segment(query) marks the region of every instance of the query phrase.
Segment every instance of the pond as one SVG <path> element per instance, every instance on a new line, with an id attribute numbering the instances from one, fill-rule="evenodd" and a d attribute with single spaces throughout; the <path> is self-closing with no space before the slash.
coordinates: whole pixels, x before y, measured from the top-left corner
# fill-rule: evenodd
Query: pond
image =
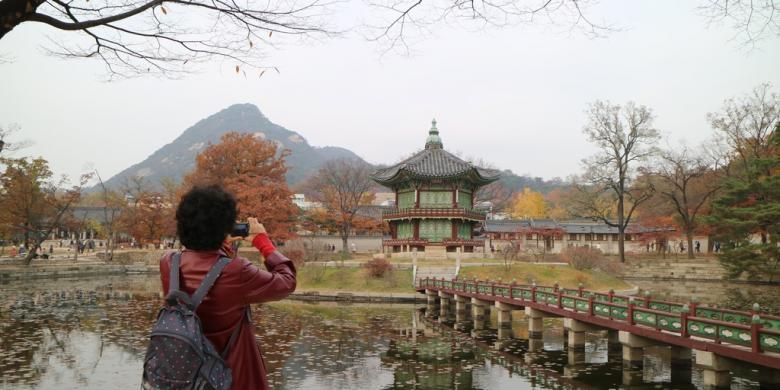
<path id="1" fill-rule="evenodd" d="M 425 317 L 421 305 L 343 305 L 328 303 L 313 304 L 284 301 L 259 307 L 253 311 L 258 337 L 264 348 L 271 386 L 276 389 L 540 389 L 566 388 L 597 389 L 618 388 L 628 381 L 633 385 L 647 384 L 659 388 L 692 389 L 701 387 L 701 371 L 671 372 L 668 348 L 650 349 L 645 357 L 644 369 L 637 373 L 623 371 L 619 352 L 611 351 L 604 335 L 590 334 L 585 352 L 570 353 L 565 350 L 561 320 L 547 319 L 542 350 L 530 348 L 523 315 L 516 311 L 513 320 L 514 340 L 500 343 L 490 334 L 479 340 Z M 138 389 L 140 382 L 141 361 L 147 342 L 147 335 L 160 304 L 158 279 L 152 275 L 93 279 L 41 281 L 0 285 L 0 389 Z M 759 384 L 749 381 L 750 371 L 734 374 L 732 389 L 757 389 Z"/>

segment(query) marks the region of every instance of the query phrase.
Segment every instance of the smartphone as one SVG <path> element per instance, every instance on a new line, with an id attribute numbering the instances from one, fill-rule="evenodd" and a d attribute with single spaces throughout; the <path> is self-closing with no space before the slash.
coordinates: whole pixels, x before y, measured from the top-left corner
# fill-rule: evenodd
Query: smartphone
<path id="1" fill-rule="evenodd" d="M 233 231 L 230 236 L 237 237 L 247 237 L 249 234 L 249 224 L 247 223 L 236 223 L 234 226 Z"/>

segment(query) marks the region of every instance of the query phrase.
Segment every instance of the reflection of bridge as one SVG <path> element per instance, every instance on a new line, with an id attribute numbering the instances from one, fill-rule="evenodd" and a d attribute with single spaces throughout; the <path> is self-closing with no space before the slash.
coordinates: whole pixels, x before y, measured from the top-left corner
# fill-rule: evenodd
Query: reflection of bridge
<path id="1" fill-rule="evenodd" d="M 498 340 L 511 339 L 511 311 L 524 309 L 528 318 L 529 350 L 541 350 L 544 317 L 563 317 L 568 336 L 568 348 L 575 351 L 585 349 L 585 332 L 608 329 L 610 343 L 621 343 L 624 366 L 641 371 L 645 347 L 663 345 L 672 347 L 672 364 L 690 371 L 693 350 L 696 364 L 703 369 L 703 378 L 706 388 L 727 387 L 731 380 L 729 370 L 743 362 L 754 364 L 759 373 L 756 377 L 763 384 L 780 385 L 780 318 L 755 312 L 744 312 L 655 300 L 648 296 L 642 298 L 600 293 L 585 290 L 458 280 L 419 279 L 416 289 L 427 294 L 429 310 L 439 313 L 440 320 L 453 322 L 473 329 L 472 333 L 479 334 L 485 331 L 490 306 L 498 311 Z"/>

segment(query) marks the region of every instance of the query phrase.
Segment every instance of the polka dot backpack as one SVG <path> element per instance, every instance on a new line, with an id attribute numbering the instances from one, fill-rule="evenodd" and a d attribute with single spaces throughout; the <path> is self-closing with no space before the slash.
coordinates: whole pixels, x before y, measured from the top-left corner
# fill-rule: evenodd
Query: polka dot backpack
<path id="1" fill-rule="evenodd" d="M 240 325 L 234 330 L 224 351 L 219 354 L 213 344 L 204 336 L 196 310 L 225 267 L 232 260 L 222 256 L 209 271 L 197 290 L 190 296 L 179 289 L 179 281 L 181 252 L 172 255 L 169 293 L 165 301 L 165 306 L 159 311 L 157 320 L 151 331 L 149 344 L 144 362 L 142 389 L 169 390 L 197 389 L 230 390 L 232 381 L 231 372 L 225 361 L 228 352 L 237 337 Z"/>

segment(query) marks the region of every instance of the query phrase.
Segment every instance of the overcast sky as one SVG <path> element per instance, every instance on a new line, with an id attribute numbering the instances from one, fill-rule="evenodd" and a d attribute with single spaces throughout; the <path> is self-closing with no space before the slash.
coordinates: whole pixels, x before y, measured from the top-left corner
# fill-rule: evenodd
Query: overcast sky
<path id="1" fill-rule="evenodd" d="M 320 42 L 285 46 L 269 54 L 268 63 L 279 67 L 281 74 L 267 73 L 260 79 L 235 75 L 232 63 L 218 63 L 205 72 L 176 81 L 154 78 L 144 78 L 107 82 L 102 64 L 92 60 L 64 60 L 45 55 L 42 49 L 58 32 L 42 25 L 22 24 L 0 41 L 0 54 L 14 61 L 0 65 L 0 125 L 18 124 L 23 130 L 17 137 L 35 142 L 22 154 L 46 157 L 57 174 L 77 175 L 90 165 L 99 169 L 104 179 L 145 158 L 199 120 L 235 103 L 254 103 L 271 120 L 306 137 L 315 146 L 333 145 L 348 148 L 372 163 L 391 163 L 423 146 L 432 117 L 437 118 L 445 149 L 482 158 L 498 167 L 545 178 L 562 177 L 582 171 L 580 161 L 594 151 L 582 134 L 587 103 L 600 99 L 621 103 L 632 100 L 652 108 L 657 118 L 655 123 L 671 143 L 697 144 L 713 135 L 705 114 L 719 110 L 725 98 L 743 95 L 762 82 L 771 82 L 780 93 L 780 38 L 765 41 L 750 51 L 732 39 L 735 33 L 727 26 L 711 26 L 695 11 L 696 1 L 604 1 L 590 15 L 620 25 L 623 29 L 603 39 L 591 39 L 554 28 L 521 26 L 475 31 L 444 26 L 413 46 L 413 55 L 381 54 L 376 45 L 355 34 Z"/>

